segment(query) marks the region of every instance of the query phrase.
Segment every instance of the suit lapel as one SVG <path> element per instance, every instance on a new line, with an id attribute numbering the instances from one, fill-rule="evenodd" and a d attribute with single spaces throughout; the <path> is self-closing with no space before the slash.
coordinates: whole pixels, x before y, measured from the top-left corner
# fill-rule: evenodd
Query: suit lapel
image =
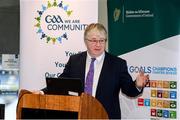
<path id="1" fill-rule="evenodd" d="M 104 80 L 106 80 L 106 76 L 104 75 L 108 74 L 108 68 L 109 64 L 108 66 L 109 62 L 109 59 L 108 54 L 109 53 L 105 52 L 105 56 L 102 68 L 99 78 L 98 84 L 96 92 L 96 96 L 98 96 L 103 88 L 104 87 L 103 84 L 104 82 L 105 84 Z"/>
<path id="2" fill-rule="evenodd" d="M 81 54 L 80 65 L 81 63 L 80 74 L 82 81 L 83 87 L 84 89 L 85 77 L 85 72 L 86 62 L 87 52 L 84 52 Z"/>

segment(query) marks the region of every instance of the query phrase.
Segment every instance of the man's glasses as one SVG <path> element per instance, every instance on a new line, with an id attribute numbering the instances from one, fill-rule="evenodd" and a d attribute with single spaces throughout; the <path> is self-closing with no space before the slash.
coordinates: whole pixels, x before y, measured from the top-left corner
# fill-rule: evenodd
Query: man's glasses
<path id="1" fill-rule="evenodd" d="M 97 40 L 95 39 L 89 40 L 91 39 L 85 39 L 88 41 L 93 44 L 97 44 L 98 43 L 103 44 L 107 41 L 104 39 Z"/>

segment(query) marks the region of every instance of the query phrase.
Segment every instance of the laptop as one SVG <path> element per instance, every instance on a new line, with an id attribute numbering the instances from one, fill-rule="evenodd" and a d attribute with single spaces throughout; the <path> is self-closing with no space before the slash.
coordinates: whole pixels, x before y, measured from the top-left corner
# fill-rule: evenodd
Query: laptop
<path id="1" fill-rule="evenodd" d="M 60 95 L 67 95 L 80 96 L 83 91 L 83 87 L 82 82 L 80 78 L 70 78 L 64 77 L 60 77 L 58 78 L 46 78 L 47 92 L 47 94 Z"/>
<path id="2" fill-rule="evenodd" d="M 0 119 L 4 119 L 5 115 L 5 104 L 0 104 Z"/>

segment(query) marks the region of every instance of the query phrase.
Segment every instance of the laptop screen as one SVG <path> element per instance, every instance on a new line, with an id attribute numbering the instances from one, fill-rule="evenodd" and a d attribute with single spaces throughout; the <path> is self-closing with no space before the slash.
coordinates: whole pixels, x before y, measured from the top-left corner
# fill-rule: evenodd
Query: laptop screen
<path id="1" fill-rule="evenodd" d="M 73 95 L 77 96 L 81 95 L 81 94 L 83 91 L 82 81 L 78 78 L 72 78 L 60 77 L 58 78 L 46 78 L 47 92 L 47 94 L 62 95 Z"/>

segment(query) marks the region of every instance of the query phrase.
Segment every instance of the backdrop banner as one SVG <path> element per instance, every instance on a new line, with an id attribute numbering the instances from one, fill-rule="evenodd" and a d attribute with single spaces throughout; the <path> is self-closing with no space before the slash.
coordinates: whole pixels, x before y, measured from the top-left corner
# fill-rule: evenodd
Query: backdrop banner
<path id="1" fill-rule="evenodd" d="M 129 119 L 159 119 L 157 120 L 166 119 L 180 119 L 179 100 L 179 75 L 180 77 L 179 71 L 180 43 L 180 18 L 179 14 L 180 8 L 180 0 L 171 0 L 173 1 L 165 0 L 162 1 L 158 0 L 153 1 L 151 0 L 140 0 L 136 1 L 128 0 L 108 0 L 108 14 L 109 48 L 109 52 L 122 58 L 127 60 L 129 74 L 130 73 L 135 81 L 137 73 L 142 70 L 146 74 L 150 74 L 150 80 L 149 84 L 145 87 L 142 95 L 136 98 L 128 98 L 124 95 L 120 93 L 120 102 L 121 108 L 122 118 Z"/>
<path id="2" fill-rule="evenodd" d="M 37 90 L 42 88 L 46 86 L 45 79 L 47 77 L 58 77 L 62 72 L 69 57 L 70 56 L 86 50 L 84 43 L 83 36 L 84 31 L 88 24 L 93 22 L 97 22 L 98 18 L 98 0 L 63 0 L 65 1 L 59 0 L 20 0 L 20 31 L 21 35 L 20 36 L 20 89 Z"/>

